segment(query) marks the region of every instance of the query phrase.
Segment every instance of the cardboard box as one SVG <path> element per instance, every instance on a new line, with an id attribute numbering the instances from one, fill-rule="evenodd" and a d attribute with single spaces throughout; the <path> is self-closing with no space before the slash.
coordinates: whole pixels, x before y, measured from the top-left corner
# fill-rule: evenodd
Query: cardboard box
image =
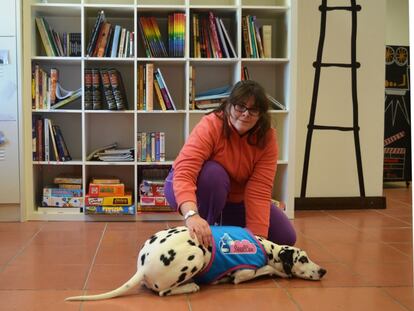
<path id="1" fill-rule="evenodd" d="M 83 207 L 84 202 L 83 197 L 70 197 L 66 196 L 62 197 L 50 196 L 43 196 L 42 205 L 42 206 L 57 207 L 64 207 L 62 208 L 71 207 L 78 207 L 76 208 Z"/>
<path id="2" fill-rule="evenodd" d="M 103 197 L 120 196 L 124 196 L 125 194 L 125 186 L 123 183 L 115 184 L 98 184 L 90 183 L 89 186 L 89 191 L 88 195 L 96 197 Z"/>
<path id="3" fill-rule="evenodd" d="M 94 214 L 115 215 L 135 215 L 135 205 L 132 205 L 128 206 L 86 206 L 85 209 L 86 214 Z"/>
<path id="4" fill-rule="evenodd" d="M 131 193 L 127 193 L 123 196 L 117 196 L 99 197 L 88 195 L 86 196 L 85 205 L 90 206 L 124 206 L 131 205 L 132 203 L 132 195 Z"/>

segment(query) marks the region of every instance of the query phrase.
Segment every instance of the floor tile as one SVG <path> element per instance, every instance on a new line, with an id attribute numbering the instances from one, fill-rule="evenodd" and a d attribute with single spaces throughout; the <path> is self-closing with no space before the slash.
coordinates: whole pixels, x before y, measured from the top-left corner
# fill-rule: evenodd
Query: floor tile
<path id="1" fill-rule="evenodd" d="M 386 292 L 397 301 L 410 310 L 414 310 L 414 288 L 412 287 L 385 287 L 382 289 Z"/>
<path id="2" fill-rule="evenodd" d="M 413 233 L 411 227 L 405 227 L 393 228 L 362 228 L 361 231 L 364 236 L 369 236 L 373 238 L 377 241 L 386 242 L 408 242 L 412 240 Z"/>
<path id="3" fill-rule="evenodd" d="M 65 230 L 53 229 L 50 228 L 46 230 L 42 229 L 35 237 L 31 242 L 32 243 L 38 245 L 47 245 L 51 246 L 68 245 L 88 245 L 92 247 L 96 246 L 99 242 L 103 232 L 102 230 L 88 230 L 84 228 L 83 230 L 76 230 L 78 229 L 69 230 L 67 227 Z"/>
<path id="4" fill-rule="evenodd" d="M 322 268 L 326 269 L 327 273 L 322 280 L 318 281 L 305 280 L 296 278 L 291 279 L 277 278 L 276 280 L 278 284 L 282 287 L 289 288 L 299 287 L 320 288 L 339 286 L 347 287 L 351 286 L 367 286 L 371 284 L 363 276 L 359 274 L 357 270 L 353 269 L 347 265 L 342 263 L 336 262 L 327 262 L 321 264 Z"/>
<path id="5" fill-rule="evenodd" d="M 98 252 L 95 259 L 95 264 L 129 264 L 135 267 L 136 265 L 138 253 L 141 247 L 142 243 L 135 243 L 131 244 L 127 244 L 111 245 L 104 244 L 100 245 Z"/>
<path id="6" fill-rule="evenodd" d="M 202 287 L 200 292 L 188 296 L 191 306 L 191 311 L 223 311 L 236 310 L 240 311 L 253 309 L 263 311 L 277 310 L 290 311 L 300 311 L 291 300 L 284 289 L 279 288 L 269 289 L 233 289 L 225 290 L 215 289 L 211 287 L 206 289 Z"/>
<path id="7" fill-rule="evenodd" d="M 292 297 L 298 304 L 302 311 L 376 311 L 380 310 L 389 311 L 407 311 L 406 309 L 385 293 L 381 289 L 375 288 L 360 288 L 342 287 L 340 288 L 289 288 L 288 290 Z"/>
<path id="8" fill-rule="evenodd" d="M 0 290 L 1 311 L 14 311 L 18 310 L 33 311 L 71 311 L 80 310 L 81 302 L 77 302 L 69 303 L 64 301 L 65 298 L 69 296 L 80 295 L 80 291 L 49 290 L 39 290 L 41 291 L 27 290 L 12 291 L 6 290 Z"/>
<path id="9" fill-rule="evenodd" d="M 136 291 L 132 290 L 128 294 L 124 296 L 103 301 L 93 301 L 83 302 L 82 307 L 82 311 L 135 311 L 140 310 L 163 311 L 167 310 L 176 311 L 185 311 L 190 310 L 189 307 L 186 295 L 182 295 L 165 297 L 160 297 L 154 293 L 147 290 L 141 290 Z M 99 292 L 91 291 L 87 294 L 96 294 Z"/>
<path id="10" fill-rule="evenodd" d="M 82 289 L 84 285 L 89 268 L 89 265 L 60 265 L 52 263 L 49 264 L 45 263 L 44 264 L 16 265 L 8 265 L 0 274 L 0 290 L 5 289 L 9 290 L 12 289 L 18 290 L 29 289 L 34 289 L 38 290 L 43 289 L 55 290 L 68 289 Z"/>
<path id="11" fill-rule="evenodd" d="M 370 286 L 413 286 L 413 281 L 412 262 L 384 263 L 373 260 L 372 262 L 366 263 L 355 262 L 351 267 L 355 272 L 359 274 L 368 282 Z"/>
<path id="12" fill-rule="evenodd" d="M 395 248 L 412 258 L 413 254 L 413 244 L 410 242 L 405 242 L 407 243 L 401 242 L 402 243 L 396 242 L 393 242 L 389 243 L 385 243 L 391 247 Z"/>
<path id="13" fill-rule="evenodd" d="M 128 280 L 135 274 L 137 270 L 136 265 L 132 264 L 117 264 L 109 265 L 95 264 L 93 267 L 86 285 L 86 289 L 108 291 L 117 288 L 123 284 Z"/>
<path id="14" fill-rule="evenodd" d="M 68 264 L 91 264 L 96 251 L 96 247 L 85 245 L 74 245 L 62 246 L 52 245 L 50 246 L 42 244 L 38 245 L 34 244 L 30 244 L 17 256 L 14 259 L 10 264 L 43 264 L 47 263 Z"/>
<path id="15" fill-rule="evenodd" d="M 405 262 L 410 262 L 411 260 L 410 256 L 400 253 L 390 246 L 384 243 L 376 242 L 363 242 L 359 243 L 347 242 L 325 242 L 323 245 L 330 254 L 339 261 L 351 264 L 358 262 L 362 262 L 371 263 L 374 257 L 376 262 L 392 263 Z"/>

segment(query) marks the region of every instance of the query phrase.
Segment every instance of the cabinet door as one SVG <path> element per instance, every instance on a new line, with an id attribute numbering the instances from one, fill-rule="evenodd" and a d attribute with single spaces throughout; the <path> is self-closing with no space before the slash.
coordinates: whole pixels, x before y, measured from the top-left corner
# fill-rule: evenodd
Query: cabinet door
<path id="1" fill-rule="evenodd" d="M 0 56 L 7 57 L 7 64 L 0 63 L 0 121 L 13 121 L 17 120 L 17 111 L 18 113 L 17 104 L 17 71 L 16 48 L 16 37 L 0 37 Z"/>
<path id="2" fill-rule="evenodd" d="M 16 0 L 1 0 L 0 19 L 0 36 L 15 36 L 16 34 Z"/>
<path id="3" fill-rule="evenodd" d="M 0 121 L 0 197 L 0 204 L 5 203 L 19 203 L 19 174 L 18 129 L 17 121 Z"/>

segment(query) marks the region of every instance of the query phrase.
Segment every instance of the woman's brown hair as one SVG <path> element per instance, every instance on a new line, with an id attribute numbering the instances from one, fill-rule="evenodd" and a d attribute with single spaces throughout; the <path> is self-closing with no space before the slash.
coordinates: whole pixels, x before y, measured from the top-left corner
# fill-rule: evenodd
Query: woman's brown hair
<path id="1" fill-rule="evenodd" d="M 269 103 L 264 89 L 258 82 L 251 80 L 243 80 L 236 83 L 233 88 L 227 101 L 222 103 L 219 107 L 212 112 L 214 113 L 223 119 L 223 134 L 226 138 L 230 137 L 231 130 L 229 121 L 231 106 L 238 103 L 244 103 L 249 97 L 253 96 L 255 100 L 254 107 L 259 110 L 259 117 L 254 127 L 247 132 L 249 144 L 258 146 L 259 148 L 263 148 L 265 144 L 265 137 L 267 132 L 271 126 L 271 118 L 268 112 L 269 108 Z"/>

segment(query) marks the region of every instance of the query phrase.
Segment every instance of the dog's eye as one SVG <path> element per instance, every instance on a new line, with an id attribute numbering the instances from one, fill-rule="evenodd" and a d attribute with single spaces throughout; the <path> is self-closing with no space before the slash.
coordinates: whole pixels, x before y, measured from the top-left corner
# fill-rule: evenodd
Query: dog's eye
<path id="1" fill-rule="evenodd" d="M 301 262 L 303 264 L 310 262 L 309 261 L 307 257 L 305 256 L 303 256 L 299 258 L 299 262 Z"/>

